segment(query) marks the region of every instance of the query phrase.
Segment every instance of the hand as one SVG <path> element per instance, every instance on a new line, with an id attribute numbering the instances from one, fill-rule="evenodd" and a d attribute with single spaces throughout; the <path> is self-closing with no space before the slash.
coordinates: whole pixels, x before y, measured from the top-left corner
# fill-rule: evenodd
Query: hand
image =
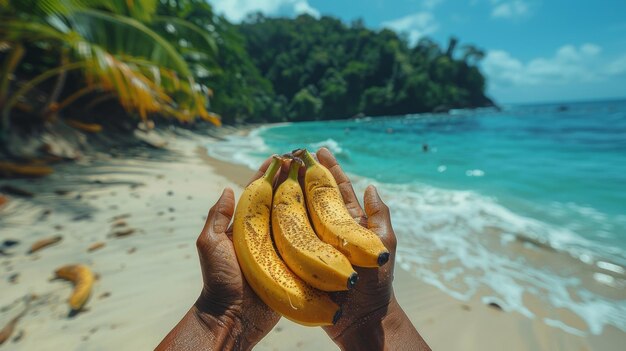
<path id="1" fill-rule="evenodd" d="M 261 340 L 281 318 L 259 299 L 246 282 L 241 272 L 232 243 L 232 227 L 228 227 L 234 214 L 235 202 L 233 190 L 226 188 L 217 203 L 211 208 L 203 229 L 197 240 L 197 244 L 203 279 L 203 287 L 199 298 L 187 314 L 159 345 L 158 350 L 195 349 L 227 349 L 248 350 Z M 271 162 L 270 157 L 260 168 L 253 178 L 251 182 L 261 177 Z"/>
<path id="2" fill-rule="evenodd" d="M 359 277 L 358 283 L 352 290 L 334 294 L 334 298 L 343 307 L 343 314 L 338 323 L 332 326 L 324 327 L 325 332 L 343 349 L 360 349 L 431 350 L 413 326 L 395 298 L 392 285 L 397 241 L 391 222 L 389 209 L 379 196 L 375 187 L 371 185 L 367 187 L 364 196 L 365 211 L 361 208 L 350 181 L 328 149 L 322 147 L 317 153 L 318 162 L 330 170 L 338 185 L 345 204 L 349 212 L 355 220 L 378 235 L 390 253 L 390 259 L 386 264 L 377 269 L 355 267 Z"/>

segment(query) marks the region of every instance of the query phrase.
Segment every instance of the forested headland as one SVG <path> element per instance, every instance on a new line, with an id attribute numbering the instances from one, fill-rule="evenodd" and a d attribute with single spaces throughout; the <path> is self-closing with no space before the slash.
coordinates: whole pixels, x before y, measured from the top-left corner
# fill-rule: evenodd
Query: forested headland
<path id="1" fill-rule="evenodd" d="M 335 18 L 326 16 L 316 19 L 308 15 L 302 15 L 294 19 L 278 18 L 267 18 L 260 14 L 251 15 L 237 28 L 243 37 L 247 54 L 263 78 L 271 84 L 259 84 L 268 88 L 256 102 L 259 106 L 251 110 L 264 112 L 252 115 L 253 120 L 264 120 L 268 115 L 271 121 L 282 120 L 290 121 L 336 119 L 348 118 L 357 115 L 377 116 L 442 111 L 452 108 L 466 108 L 492 106 L 492 101 L 485 96 L 485 79 L 477 65 L 485 54 L 473 45 L 459 45 L 458 39 L 452 37 L 444 49 L 428 38 L 423 38 L 414 45 L 410 45 L 405 37 L 389 29 L 376 30 L 368 29 L 360 20 L 348 25 Z"/>

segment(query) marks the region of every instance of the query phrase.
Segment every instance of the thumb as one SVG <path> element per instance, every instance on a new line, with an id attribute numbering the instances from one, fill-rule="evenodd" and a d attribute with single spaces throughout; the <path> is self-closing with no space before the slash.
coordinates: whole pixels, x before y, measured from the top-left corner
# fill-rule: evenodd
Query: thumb
<path id="1" fill-rule="evenodd" d="M 241 275 L 232 244 L 225 233 L 234 214 L 235 201 L 233 191 L 227 187 L 215 204 L 210 210 L 205 225 L 197 241 L 197 247 L 203 280 L 203 287 L 199 300 L 195 303 L 202 310 L 222 314 L 227 306 L 230 306 L 239 293 L 236 286 L 236 279 L 230 278 Z"/>
<path id="2" fill-rule="evenodd" d="M 383 202 L 378 193 L 376 188 L 372 185 L 370 185 L 365 189 L 364 200 L 364 206 L 367 217 L 368 228 L 378 235 L 384 244 L 390 252 L 395 252 L 397 243 L 395 234 L 391 224 L 390 212 L 388 206 Z"/>
<path id="3" fill-rule="evenodd" d="M 229 188 L 225 188 L 222 194 L 215 204 L 210 210 L 203 229 L 198 239 L 198 247 L 203 246 L 213 246 L 210 244 L 222 239 L 221 235 L 224 235 L 233 216 L 234 212 L 235 203 L 233 190 Z"/>

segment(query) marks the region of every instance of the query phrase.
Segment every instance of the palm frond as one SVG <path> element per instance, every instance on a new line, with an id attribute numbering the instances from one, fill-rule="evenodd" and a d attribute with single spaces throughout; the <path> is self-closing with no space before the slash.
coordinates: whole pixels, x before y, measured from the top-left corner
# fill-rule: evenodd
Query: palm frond
<path id="1" fill-rule="evenodd" d="M 10 48 L 11 52 L 7 56 L 0 72 L 0 105 L 2 105 L 5 99 L 8 92 L 9 83 L 13 72 L 24 54 L 24 46 L 17 42 L 11 50 Z"/>
<path id="2" fill-rule="evenodd" d="M 213 37 L 209 35 L 209 33 L 192 23 L 178 17 L 166 16 L 156 16 L 152 21 L 152 28 L 165 38 L 170 40 L 170 42 L 179 43 L 179 46 L 188 47 L 201 52 L 215 54 L 217 51 L 217 46 Z M 185 44 L 180 45 L 183 39 Z"/>
<path id="3" fill-rule="evenodd" d="M 134 19 L 122 16 L 109 14 L 94 10 L 82 10 L 75 13 L 68 19 L 73 29 L 86 41 L 104 48 L 113 55 L 122 54 L 150 59 L 155 64 L 173 69 L 183 75 L 192 75 L 185 61 L 177 52 L 173 46 L 162 37 L 142 23 Z"/>
<path id="4" fill-rule="evenodd" d="M 158 33 L 174 27 L 175 34 L 184 36 L 189 46 L 188 53 L 202 53 L 209 57 L 215 57 L 215 43 L 210 36 L 194 25 L 177 18 L 160 17 L 149 27 L 135 18 L 125 16 L 141 10 L 151 17 L 157 0 L 41 0 L 36 11 L 49 13 L 43 21 L 37 17 L 10 17 L 0 20 L 0 36 L 9 43 L 44 42 L 70 52 L 70 62 L 48 70 L 26 83 L 15 92 L 3 107 L 2 112 L 4 131 L 8 123 L 10 110 L 28 90 L 49 78 L 69 70 L 81 70 L 86 84 L 75 92 L 58 107 L 66 107 L 88 92 L 98 90 L 108 95 L 113 94 L 123 108 L 130 112 L 136 112 L 143 120 L 153 113 L 173 116 L 178 119 L 188 121 L 198 117 L 220 125 L 219 117 L 206 111 L 208 95 L 206 87 L 200 86 L 194 81 L 191 69 L 179 51 L 183 51 L 180 40 L 171 42 Z"/>
<path id="5" fill-rule="evenodd" d="M 6 11 L 10 11 L 18 13 L 42 17 L 53 15 L 68 15 L 75 11 L 88 9 L 103 10 L 114 14 L 132 17 L 138 20 L 149 22 L 156 11 L 158 0 L 0 0 L 0 8 Z"/>

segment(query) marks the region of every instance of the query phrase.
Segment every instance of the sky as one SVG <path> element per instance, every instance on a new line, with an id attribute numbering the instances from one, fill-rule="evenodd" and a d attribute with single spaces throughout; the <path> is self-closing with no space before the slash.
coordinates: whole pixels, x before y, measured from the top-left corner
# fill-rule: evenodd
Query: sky
<path id="1" fill-rule="evenodd" d="M 450 36 L 458 37 L 461 44 L 473 44 L 486 51 L 486 56 L 480 64 L 481 70 L 487 77 L 487 94 L 500 103 L 558 102 L 626 98 L 626 0 L 367 0 L 209 0 L 216 10 L 235 23 L 241 21 L 248 12 L 260 11 L 267 16 L 282 16 L 293 17 L 304 12 L 316 17 L 328 15 L 340 18 L 347 24 L 360 17 L 370 29 L 390 28 L 406 34 L 411 43 L 426 35 L 445 47 Z"/>

